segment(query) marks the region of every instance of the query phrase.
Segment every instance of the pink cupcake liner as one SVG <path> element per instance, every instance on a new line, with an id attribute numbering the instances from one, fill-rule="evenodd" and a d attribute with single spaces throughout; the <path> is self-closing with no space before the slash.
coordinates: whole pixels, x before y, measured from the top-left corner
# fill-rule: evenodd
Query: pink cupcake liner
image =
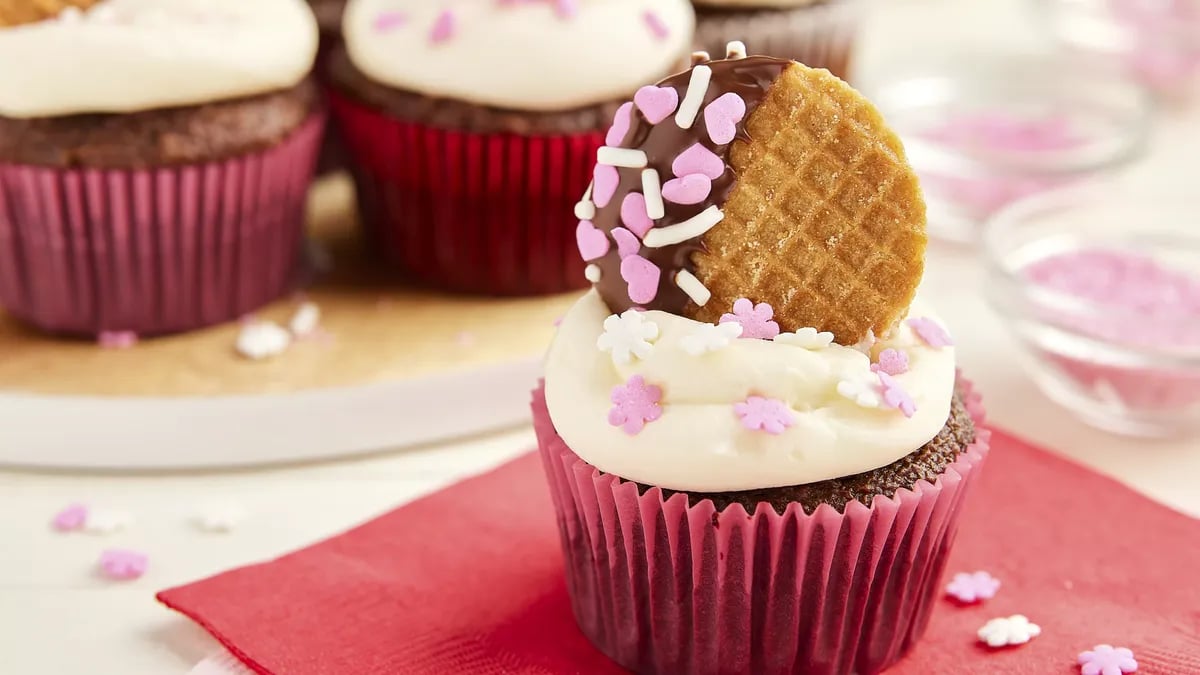
<path id="1" fill-rule="evenodd" d="M 684 494 L 665 499 L 657 487 L 640 494 L 636 485 L 600 471 L 578 457 L 559 437 L 547 412 L 543 387 L 533 392 L 533 420 L 556 511 L 573 609 L 581 629 L 596 646 L 621 665 L 642 674 L 788 674 L 825 675 L 879 672 L 899 659 L 923 633 L 940 590 L 939 582 L 955 535 L 962 500 L 978 476 L 989 447 L 989 432 L 980 428 L 977 439 L 933 484 L 923 481 L 891 498 L 876 497 L 869 507 L 854 501 L 841 514 L 826 504 L 809 516 L 795 503 L 780 515 L 764 502 L 751 514 L 735 504 L 718 513 L 709 499 L 690 507 Z M 982 421 L 982 409 L 968 382 L 962 381 L 973 416 Z"/>
<path id="2" fill-rule="evenodd" d="M 324 123 L 323 115 L 315 115 L 282 144 L 263 152 L 218 162 L 143 170 L 65 169 L 0 163 L 0 305 L 17 317 L 49 332 L 87 335 L 110 331 L 156 334 L 184 331 L 233 319 L 285 294 L 296 277 L 302 242 L 305 203 Z"/>
<path id="3" fill-rule="evenodd" d="M 574 207 L 589 184 L 597 150 L 604 142 L 603 132 L 556 136 L 526 136 L 511 134 L 477 134 L 431 127 L 391 117 L 332 92 L 333 109 L 350 155 L 358 192 L 360 213 L 370 244 L 385 260 L 401 268 L 415 280 L 445 289 L 495 295 L 534 295 L 582 288 L 587 284 L 575 239 Z"/>
<path id="4" fill-rule="evenodd" d="M 813 6 L 781 9 L 707 10 L 700 8 L 698 12 L 695 41 L 697 48 L 709 52 L 713 58 L 723 58 L 728 41 L 739 40 L 745 42 L 749 55 L 765 55 L 794 60 L 814 68 L 826 68 L 842 79 L 848 76 L 853 45 L 868 0 L 830 0 Z"/>

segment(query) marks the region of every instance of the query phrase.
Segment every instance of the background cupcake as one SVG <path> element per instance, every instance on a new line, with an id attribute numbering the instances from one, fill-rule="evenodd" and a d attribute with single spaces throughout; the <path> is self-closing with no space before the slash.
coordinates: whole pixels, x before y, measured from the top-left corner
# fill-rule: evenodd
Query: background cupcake
<path id="1" fill-rule="evenodd" d="M 316 51 L 317 31 L 313 15 L 302 0 L 107 0 L 82 11 L 73 7 L 46 21 L 0 28 L 0 62 L 22 67 L 0 69 L 0 304 L 12 314 L 48 331 L 85 334 L 122 330 L 148 334 L 181 331 L 234 318 L 286 293 L 294 279 L 302 240 L 305 197 L 316 156 L 323 117 L 315 86 L 306 79 Z"/>
<path id="2" fill-rule="evenodd" d="M 753 53 L 791 59 L 815 68 L 825 68 L 844 79 L 848 75 L 853 41 L 868 0 L 693 0 L 697 11 L 696 48 L 708 51 L 715 57 L 721 56 L 727 41 L 742 40 Z"/>
<path id="3" fill-rule="evenodd" d="M 686 0 L 607 0 L 447 3 L 424 0 L 351 0 L 344 17 L 346 52 L 333 58 L 333 109 L 352 158 L 362 218 L 374 248 L 417 280 L 448 289 L 495 294 L 529 294 L 559 291 L 584 285 L 583 266 L 576 257 L 573 208 L 587 187 L 598 148 L 619 104 L 642 85 L 676 69 L 691 50 L 694 14 Z"/>
<path id="4" fill-rule="evenodd" d="M 574 613 L 585 635 L 614 660 L 637 673 L 802 673 L 820 675 L 879 672 L 900 658 L 925 630 L 964 498 L 987 453 L 987 433 L 974 427 L 980 409 L 968 383 L 957 381 L 953 343 L 938 319 L 913 300 L 924 269 L 925 210 L 917 179 L 898 139 L 871 104 L 829 73 L 771 57 L 747 57 L 731 44 L 732 59 L 707 62 L 659 83 L 655 98 L 641 97 L 599 153 L 592 216 L 577 225 L 580 253 L 596 286 L 565 314 L 546 359 L 544 387 L 534 393 L 533 417 L 557 513 Z"/>

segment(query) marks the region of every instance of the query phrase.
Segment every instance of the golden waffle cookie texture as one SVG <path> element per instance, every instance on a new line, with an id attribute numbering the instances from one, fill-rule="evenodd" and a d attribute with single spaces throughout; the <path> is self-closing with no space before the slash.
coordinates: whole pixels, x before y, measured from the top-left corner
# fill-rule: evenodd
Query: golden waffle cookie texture
<path id="1" fill-rule="evenodd" d="M 56 16 L 68 7 L 75 7 L 84 10 L 95 4 L 100 0 L 0 0 L 0 27 L 8 27 L 45 20 Z"/>
<path id="2" fill-rule="evenodd" d="M 724 220 L 704 236 L 705 250 L 694 254 L 695 273 L 713 295 L 703 307 L 690 307 L 693 318 L 714 323 L 740 297 L 771 304 L 782 331 L 811 327 L 832 332 L 840 344 L 856 344 L 872 333 L 884 336 L 905 316 L 922 276 L 926 243 L 925 208 L 917 177 L 907 162 L 901 142 L 870 103 L 848 85 L 827 72 L 793 64 L 787 67 L 745 124 L 749 141 L 735 141 L 729 160 L 739 179 L 723 207 Z"/>

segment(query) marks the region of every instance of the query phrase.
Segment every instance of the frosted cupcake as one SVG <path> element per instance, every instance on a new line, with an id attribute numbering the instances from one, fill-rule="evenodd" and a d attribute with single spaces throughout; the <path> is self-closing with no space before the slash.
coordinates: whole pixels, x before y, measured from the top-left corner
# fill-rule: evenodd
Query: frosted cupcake
<path id="1" fill-rule="evenodd" d="M 794 60 L 814 68 L 826 68 L 839 77 L 847 77 L 854 39 L 869 0 L 693 0 L 697 14 L 696 40 L 698 48 L 720 55 L 727 41 L 739 40 L 750 46 L 754 52 Z"/>
<path id="2" fill-rule="evenodd" d="M 442 288 L 487 294 L 534 294 L 584 286 L 583 265 L 575 258 L 572 209 L 587 185 L 598 148 L 620 102 L 643 85 L 678 69 L 691 49 L 695 18 L 687 0 L 604 0 L 448 3 L 425 0 L 350 0 L 343 20 L 346 53 L 333 58 L 334 110 L 352 159 L 362 218 L 374 249 L 416 280 Z"/>
<path id="3" fill-rule="evenodd" d="M 618 120 L 609 145 L 599 151 L 591 217 L 577 225 L 578 246 L 595 286 L 566 313 L 546 359 L 544 385 L 534 393 L 534 422 L 558 517 L 573 608 L 583 632 L 612 659 L 639 673 L 876 673 L 899 659 L 924 631 L 953 536 L 962 499 L 987 453 L 987 433 L 975 427 L 983 413 L 969 383 L 957 378 L 953 342 L 941 320 L 914 297 L 924 269 L 925 208 L 901 144 L 870 104 L 827 72 L 772 58 L 746 56 L 733 44 L 729 56 L 666 79 Z"/>
<path id="4" fill-rule="evenodd" d="M 78 334 L 123 331 L 152 334 L 182 331 L 235 318 L 286 293 L 294 279 L 301 247 L 305 198 L 319 142 L 323 116 L 315 87 L 306 80 L 316 51 L 317 31 L 313 16 L 303 0 L 105 0 L 84 11 L 71 6 L 52 19 L 0 27 L 0 63 L 22 65 L 0 68 L 0 307 L 47 331 Z"/>

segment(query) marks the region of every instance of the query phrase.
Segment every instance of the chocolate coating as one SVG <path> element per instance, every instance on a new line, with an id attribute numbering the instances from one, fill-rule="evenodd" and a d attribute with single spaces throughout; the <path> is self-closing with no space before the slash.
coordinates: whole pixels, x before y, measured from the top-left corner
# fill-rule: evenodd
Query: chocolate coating
<path id="1" fill-rule="evenodd" d="M 730 143 L 719 145 L 712 142 L 705 126 L 703 110 L 713 100 L 729 92 L 737 93 L 745 101 L 746 111 L 743 121 L 749 117 L 791 61 L 758 56 L 739 59 L 710 61 L 706 65 L 712 69 L 711 79 L 695 121 L 689 129 L 680 129 L 672 116 L 655 125 L 649 123 L 641 112 L 634 108 L 630 128 L 619 147 L 643 150 L 648 158 L 647 168 L 655 169 L 663 185 L 673 177 L 672 164 L 678 155 L 697 143 L 710 150 L 725 162 L 725 172 L 713 182 L 710 195 L 699 204 L 681 205 L 664 200 L 665 216 L 655 221 L 656 228 L 664 228 L 687 220 L 714 205 L 719 207 L 725 202 L 736 183 L 737 177 L 729 163 L 729 153 L 734 143 L 749 140 L 741 123 L 738 127 L 738 136 Z M 675 275 L 681 270 L 692 271 L 691 255 L 703 247 L 702 236 L 674 245 L 657 248 L 641 246 L 639 254 L 662 269 L 657 294 L 652 302 L 637 306 L 630 298 L 627 285 L 620 273 L 621 260 L 615 246 L 603 257 L 592 262 L 600 267 L 602 276 L 596 288 L 612 312 L 619 313 L 636 306 L 682 315 L 692 300 L 675 284 Z M 620 214 L 622 202 L 627 194 L 642 191 L 642 168 L 618 168 L 619 183 L 612 199 L 603 208 L 597 207 L 592 223 L 605 234 L 622 225 Z M 684 100 L 692 74 L 690 70 L 661 80 L 657 85 L 675 88 L 680 102 Z"/>

